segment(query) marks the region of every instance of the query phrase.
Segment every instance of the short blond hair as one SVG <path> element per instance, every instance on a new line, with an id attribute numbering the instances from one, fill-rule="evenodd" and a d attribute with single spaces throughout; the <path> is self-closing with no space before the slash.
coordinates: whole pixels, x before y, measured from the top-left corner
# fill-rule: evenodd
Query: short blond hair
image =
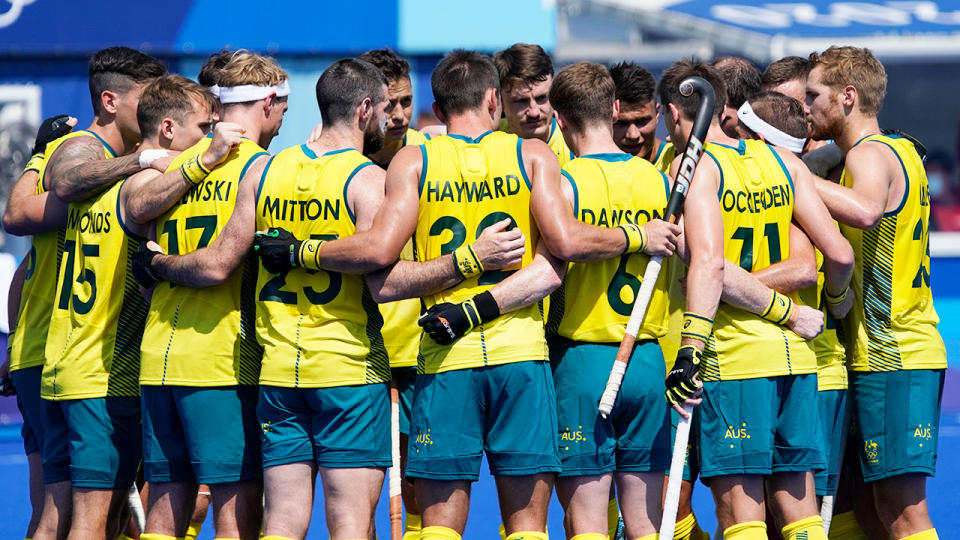
<path id="1" fill-rule="evenodd" d="M 811 69 L 818 66 L 823 66 L 822 82 L 831 88 L 838 90 L 851 85 L 857 90 L 858 108 L 862 113 L 875 115 L 879 112 L 886 92 L 887 76 L 884 68 L 869 49 L 846 46 L 842 47 L 833 46 L 821 53 L 812 52 L 809 57 Z"/>
<path id="2" fill-rule="evenodd" d="M 277 85 L 288 79 L 287 73 L 272 58 L 255 54 L 244 50 L 240 50 L 233 54 L 229 61 L 220 69 L 217 75 L 217 84 L 222 87 L 231 87 L 245 85 L 268 86 Z"/>

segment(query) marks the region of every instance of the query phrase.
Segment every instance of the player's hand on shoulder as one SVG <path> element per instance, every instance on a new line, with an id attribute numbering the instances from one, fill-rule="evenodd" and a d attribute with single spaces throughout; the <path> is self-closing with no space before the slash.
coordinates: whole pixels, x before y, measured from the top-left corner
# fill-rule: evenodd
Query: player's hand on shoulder
<path id="1" fill-rule="evenodd" d="M 200 159 L 202 164 L 208 171 L 225 159 L 233 147 L 239 145 L 246 129 L 238 124 L 230 122 L 217 122 L 214 128 L 211 143 Z"/>
<path id="2" fill-rule="evenodd" d="M 155 242 L 151 241 L 139 243 L 137 251 L 132 262 L 132 272 L 134 277 L 142 287 L 148 289 L 153 287 L 160 280 L 152 267 L 153 262 L 156 256 L 163 254 L 162 248 Z"/>
<path id="3" fill-rule="evenodd" d="M 471 247 L 479 260 L 484 270 L 496 270 L 519 264 L 525 251 L 525 234 L 517 227 L 510 227 L 512 221 L 508 218 L 493 224 L 485 229 Z"/>
<path id="4" fill-rule="evenodd" d="M 642 226 L 645 238 L 645 245 L 643 252 L 652 256 L 670 256 L 676 251 L 682 230 L 679 226 L 659 219 L 653 219 Z"/>
<path id="5" fill-rule="evenodd" d="M 40 124 L 32 153 L 35 154 L 43 154 L 47 144 L 71 132 L 73 127 L 77 124 L 77 118 L 71 117 L 67 115 L 60 115 L 47 118 Z"/>
<path id="6" fill-rule="evenodd" d="M 802 304 L 794 303 L 787 326 L 804 339 L 813 339 L 823 331 L 825 320 L 823 312 L 817 309 Z"/>
<path id="7" fill-rule="evenodd" d="M 265 231 L 260 231 L 255 234 L 253 247 L 265 269 L 270 273 L 277 274 L 286 272 L 299 265 L 299 247 L 303 243 L 290 232 L 282 228 L 270 228 Z"/>
<path id="8" fill-rule="evenodd" d="M 668 403 L 682 413 L 682 405 L 697 397 L 701 391 L 702 385 L 699 379 L 699 366 L 702 353 L 696 346 L 686 345 L 679 348 L 673 368 L 667 375 L 665 381 L 665 398 Z"/>

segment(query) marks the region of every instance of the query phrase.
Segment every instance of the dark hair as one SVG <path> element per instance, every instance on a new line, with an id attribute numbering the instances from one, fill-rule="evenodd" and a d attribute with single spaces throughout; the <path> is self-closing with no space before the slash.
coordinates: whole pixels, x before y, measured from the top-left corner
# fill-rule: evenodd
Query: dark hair
<path id="1" fill-rule="evenodd" d="M 715 100 L 714 116 L 718 118 L 726 101 L 726 88 L 722 77 L 717 69 L 703 62 L 686 59 L 682 59 L 675 62 L 662 74 L 657 88 L 660 101 L 663 107 L 673 103 L 679 108 L 687 119 L 692 120 L 696 114 L 700 99 L 695 95 L 687 96 L 680 95 L 679 84 L 688 77 L 697 76 L 704 78 L 714 88 Z"/>
<path id="2" fill-rule="evenodd" d="M 535 44 L 517 43 L 508 48 L 497 52 L 492 56 L 500 81 L 501 87 L 508 89 L 518 82 L 530 84 L 543 81 L 554 75 L 554 67 L 551 58 L 541 46 Z"/>
<path id="3" fill-rule="evenodd" d="M 602 64 L 579 62 L 563 68 L 555 78 L 550 88 L 549 100 L 555 110 L 561 113 L 574 130 L 581 130 L 592 122 L 599 122 L 612 126 L 612 111 L 615 93 L 614 82 L 607 69 Z"/>
<path id="4" fill-rule="evenodd" d="M 316 86 L 316 94 L 323 124 L 331 125 L 352 119 L 356 108 L 367 98 L 376 104 L 386 99 L 386 92 L 384 88 L 387 84 L 386 78 L 378 69 L 368 62 L 353 58 L 337 60 L 325 70 L 318 80 Z"/>
<path id="5" fill-rule="evenodd" d="M 388 48 L 368 50 L 357 58 L 366 61 L 373 65 L 382 72 L 388 81 L 394 81 L 402 79 L 409 79 L 410 75 L 410 64 L 403 58 Z"/>
<path id="6" fill-rule="evenodd" d="M 739 57 L 727 56 L 717 60 L 712 64 L 720 73 L 725 84 L 726 92 L 726 105 L 735 109 L 740 107 L 743 103 L 757 94 L 761 91 L 761 73 L 759 69 L 747 60 Z"/>
<path id="7" fill-rule="evenodd" d="M 219 103 L 208 89 L 182 76 L 176 74 L 172 74 L 156 79 L 145 88 L 138 105 L 137 118 L 141 134 L 145 138 L 154 132 L 164 118 L 171 117 L 181 125 L 186 121 L 187 116 L 194 112 L 194 100 L 200 101 L 213 111 Z"/>
<path id="8" fill-rule="evenodd" d="M 609 72 L 615 84 L 615 97 L 623 103 L 644 104 L 655 99 L 656 82 L 653 76 L 649 71 L 633 62 L 622 62 L 609 67 Z"/>
<path id="9" fill-rule="evenodd" d="M 777 92 L 767 91 L 759 94 L 748 101 L 757 117 L 779 130 L 793 137 L 804 139 L 808 138 L 808 126 L 803 106 L 800 102 L 793 98 Z"/>
<path id="10" fill-rule="evenodd" d="M 105 91 L 110 91 L 120 94 L 125 94 L 135 85 L 161 76 L 166 73 L 166 68 L 157 60 L 136 50 L 126 47 L 111 47 L 98 51 L 91 59 L 88 70 L 89 76 L 89 88 L 95 116 L 102 114 L 101 94 Z"/>
<path id="11" fill-rule="evenodd" d="M 809 73 L 811 67 L 808 59 L 797 56 L 787 56 L 769 64 L 763 73 L 761 80 L 763 89 L 767 90 L 793 80 L 805 80 Z"/>
<path id="12" fill-rule="evenodd" d="M 500 80 L 495 67 L 489 56 L 477 52 L 458 49 L 446 54 L 433 71 L 431 77 L 431 86 L 435 101 L 441 112 L 445 115 L 453 114 L 478 108 L 482 105 L 484 96 L 488 89 L 493 88 L 500 92 Z"/>
<path id="13" fill-rule="evenodd" d="M 207 87 L 211 87 L 219 83 L 219 72 L 229 61 L 236 52 L 228 49 L 223 49 L 208 56 L 198 75 L 198 81 L 200 85 Z"/>

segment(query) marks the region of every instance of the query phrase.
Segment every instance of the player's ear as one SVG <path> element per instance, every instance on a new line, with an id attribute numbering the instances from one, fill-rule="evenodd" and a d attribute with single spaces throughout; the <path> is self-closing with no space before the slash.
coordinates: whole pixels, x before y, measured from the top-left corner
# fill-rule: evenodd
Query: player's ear
<path id="1" fill-rule="evenodd" d="M 660 103 L 656 101 L 655 106 L 655 117 L 654 121 L 658 119 L 661 111 Z"/>
<path id="2" fill-rule="evenodd" d="M 856 103 L 858 97 L 856 88 L 851 85 L 846 85 L 842 90 L 840 94 L 840 101 L 843 106 L 849 108 L 853 107 Z"/>
<path id="3" fill-rule="evenodd" d="M 554 115 L 557 122 L 557 126 L 562 132 L 567 129 L 568 123 L 562 113 L 554 109 Z"/>
<path id="4" fill-rule="evenodd" d="M 361 103 L 358 108 L 359 124 L 365 127 L 369 122 L 373 115 L 373 103 L 371 98 L 367 96 Z"/>
<path id="5" fill-rule="evenodd" d="M 436 102 L 432 102 L 432 109 L 434 114 L 441 123 L 446 124 L 447 120 L 445 116 Z"/>
<path id="6" fill-rule="evenodd" d="M 106 112 L 115 115 L 118 109 L 120 96 L 115 92 L 108 90 L 104 90 L 101 94 L 101 109 Z"/>
<path id="7" fill-rule="evenodd" d="M 664 115 L 664 119 L 665 123 L 675 124 L 679 116 L 679 110 L 675 103 L 669 103 L 668 107 L 666 112 L 669 113 Z"/>
<path id="8" fill-rule="evenodd" d="M 612 120 L 614 123 L 618 120 L 620 109 L 620 99 L 615 99 L 613 103 L 612 114 Z"/>
<path id="9" fill-rule="evenodd" d="M 174 130 L 174 125 L 175 121 L 171 118 L 167 117 L 161 121 L 160 126 L 160 136 L 168 140 L 173 140 L 175 135 Z M 147 134 L 141 134 L 144 138 L 148 136 Z"/>

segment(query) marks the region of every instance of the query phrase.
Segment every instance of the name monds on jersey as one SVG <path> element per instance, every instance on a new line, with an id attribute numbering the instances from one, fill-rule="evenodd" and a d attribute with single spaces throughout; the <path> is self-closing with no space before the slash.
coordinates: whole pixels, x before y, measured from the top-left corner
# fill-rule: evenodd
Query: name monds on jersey
<path id="1" fill-rule="evenodd" d="M 724 210 L 730 212 L 734 210 L 743 213 L 758 213 L 766 209 L 791 205 L 791 187 L 785 183 L 758 191 L 733 191 L 728 189 L 724 191 L 721 197 L 721 203 Z"/>
<path id="2" fill-rule="evenodd" d="M 459 203 L 464 202 L 480 202 L 486 199 L 491 199 L 514 195 L 520 192 L 522 182 L 516 175 L 507 175 L 503 177 L 496 177 L 492 179 L 493 186 L 491 190 L 489 179 L 477 182 L 461 181 L 427 181 L 425 188 L 427 202 L 439 202 L 446 201 Z"/>
<path id="3" fill-rule="evenodd" d="M 646 210 L 616 209 L 609 210 L 605 207 L 598 210 L 583 208 L 580 214 L 580 221 L 593 225 L 608 227 L 616 227 L 623 223 L 628 223 L 641 225 L 653 219 L 662 219 L 662 211 L 654 210 L 652 213 Z"/>
<path id="4" fill-rule="evenodd" d="M 331 219 L 338 220 L 340 216 L 340 199 L 333 200 L 327 199 L 320 200 L 313 198 L 307 200 L 285 199 L 280 199 L 270 196 L 266 196 L 262 212 L 263 217 L 271 216 L 274 220 L 298 221 L 316 220 L 320 218 L 327 220 Z"/>
<path id="5" fill-rule="evenodd" d="M 200 201 L 218 201 L 229 202 L 231 190 L 233 182 L 224 180 L 207 180 L 198 184 L 185 194 L 181 200 L 181 204 L 185 204 Z"/>
<path id="6" fill-rule="evenodd" d="M 70 208 L 67 221 L 67 227 L 82 232 L 106 233 L 110 232 L 111 224 L 111 212 L 99 212 L 91 210 L 84 212 L 74 208 Z"/>

